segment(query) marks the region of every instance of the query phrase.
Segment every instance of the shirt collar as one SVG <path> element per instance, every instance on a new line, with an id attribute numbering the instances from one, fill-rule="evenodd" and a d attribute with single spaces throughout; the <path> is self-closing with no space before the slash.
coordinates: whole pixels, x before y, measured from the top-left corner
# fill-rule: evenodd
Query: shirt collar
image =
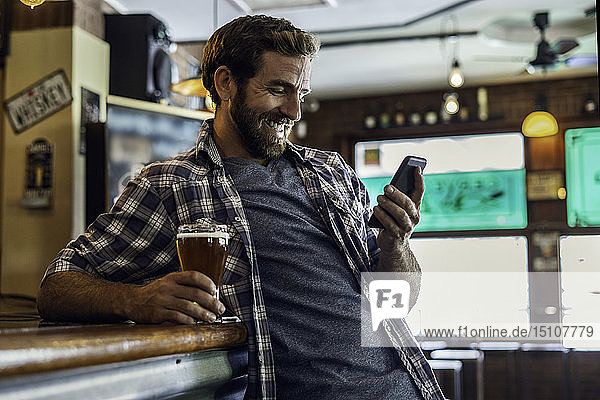
<path id="1" fill-rule="evenodd" d="M 204 121 L 200 130 L 197 141 L 196 146 L 196 157 L 198 161 L 199 153 L 204 153 L 212 163 L 219 167 L 222 167 L 222 160 L 220 155 L 216 144 L 214 140 L 214 119 L 211 118 Z"/>
<path id="2" fill-rule="evenodd" d="M 295 144 L 287 140 L 286 152 L 287 150 L 301 161 L 304 161 L 306 156 L 306 149 L 303 147 Z"/>

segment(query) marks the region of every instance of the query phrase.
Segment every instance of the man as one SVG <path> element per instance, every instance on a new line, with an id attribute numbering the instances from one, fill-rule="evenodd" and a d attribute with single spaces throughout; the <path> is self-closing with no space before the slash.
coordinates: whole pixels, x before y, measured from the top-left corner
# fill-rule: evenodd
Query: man
<path id="1" fill-rule="evenodd" d="M 262 16 L 247 16 L 236 19 L 217 30 L 205 46 L 203 62 L 203 81 L 217 106 L 214 120 L 205 121 L 196 148 L 171 160 L 150 165 L 130 182 L 110 212 L 99 216 L 86 232 L 63 249 L 47 270 L 39 296 L 40 314 L 49 319 L 128 320 L 143 323 L 212 321 L 226 309 L 241 318 L 248 330 L 248 398 L 274 399 L 317 398 L 329 399 L 372 398 L 443 399 L 428 365 L 403 321 L 396 325 L 385 325 L 397 349 L 360 347 L 360 271 L 420 271 L 407 241 L 417 223 L 424 184 L 419 171 L 412 199 L 389 186 L 373 211 L 385 227 L 377 235 L 365 225 L 370 215 L 366 189 L 338 154 L 300 147 L 286 141 L 294 123 L 300 119 L 300 103 L 310 91 L 311 62 L 319 49 L 318 39 L 285 20 Z M 180 272 L 175 245 L 177 226 L 207 217 L 228 225 L 232 237 L 221 290 L 222 303 L 212 298 L 216 288 L 211 280 L 197 271 Z"/>

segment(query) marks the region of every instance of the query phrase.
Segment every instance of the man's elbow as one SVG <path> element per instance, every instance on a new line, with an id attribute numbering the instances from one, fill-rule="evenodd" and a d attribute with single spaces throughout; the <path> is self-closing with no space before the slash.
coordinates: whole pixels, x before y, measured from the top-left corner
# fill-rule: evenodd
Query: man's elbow
<path id="1" fill-rule="evenodd" d="M 48 305 L 47 298 L 47 292 L 45 282 L 43 282 L 37 294 L 37 309 L 39 314 L 42 319 L 49 319 L 48 315 L 49 315 Z"/>
<path id="2" fill-rule="evenodd" d="M 59 318 L 56 312 L 56 307 L 58 299 L 56 297 L 59 292 L 57 289 L 57 284 L 58 274 L 54 274 L 43 281 L 37 294 L 37 307 L 40 318 L 48 320 L 58 320 Z"/>

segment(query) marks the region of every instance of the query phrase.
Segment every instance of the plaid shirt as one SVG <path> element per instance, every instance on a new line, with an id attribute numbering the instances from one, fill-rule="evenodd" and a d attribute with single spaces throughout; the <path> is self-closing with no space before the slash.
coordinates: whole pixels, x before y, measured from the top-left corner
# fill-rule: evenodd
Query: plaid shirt
<path id="1" fill-rule="evenodd" d="M 265 307 L 257 265 L 257 258 L 240 197 L 225 169 L 212 136 L 213 128 L 212 120 L 207 120 L 202 128 L 195 148 L 170 160 L 151 164 L 143 169 L 140 175 L 130 181 L 109 213 L 100 215 L 85 233 L 69 243 L 49 266 L 44 278 L 56 272 L 71 270 L 82 271 L 107 280 L 127 283 L 144 284 L 180 269 L 175 242 L 177 227 L 207 217 L 228 225 L 231 241 L 220 293 L 225 306 L 244 322 L 248 331 L 248 398 L 275 399 L 275 372 Z M 379 252 L 374 231 L 366 226 L 371 213 L 366 188 L 339 154 L 301 147 L 288 142 L 288 149 L 312 201 L 345 257 L 351 270 L 360 284 L 360 273 L 374 270 L 378 262 Z M 383 321 L 384 327 L 397 349 L 400 359 L 426 400 L 443 398 L 432 371 L 408 328 L 403 320 Z"/>

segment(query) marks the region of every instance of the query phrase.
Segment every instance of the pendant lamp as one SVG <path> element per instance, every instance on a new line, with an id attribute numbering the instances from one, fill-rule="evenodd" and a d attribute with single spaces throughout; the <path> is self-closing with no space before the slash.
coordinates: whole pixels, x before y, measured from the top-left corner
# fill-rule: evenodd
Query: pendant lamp
<path id="1" fill-rule="evenodd" d="M 534 111 L 528 114 L 523 121 L 522 126 L 522 132 L 524 136 L 531 137 L 544 137 L 551 136 L 558 133 L 558 124 L 555 117 L 551 113 L 547 111 L 547 99 L 545 95 L 537 95 Z"/>

